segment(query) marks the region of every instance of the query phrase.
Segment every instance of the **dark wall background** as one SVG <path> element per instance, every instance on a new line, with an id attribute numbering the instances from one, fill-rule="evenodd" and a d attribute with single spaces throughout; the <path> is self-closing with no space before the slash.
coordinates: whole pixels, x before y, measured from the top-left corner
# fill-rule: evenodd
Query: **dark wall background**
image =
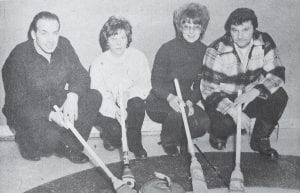
<path id="1" fill-rule="evenodd" d="M 132 45 L 144 51 L 149 60 L 151 68 L 154 56 L 160 45 L 174 37 L 174 31 L 172 23 L 172 11 L 181 5 L 191 1 L 183 0 L 76 0 L 19 0 L 17 1 L 0 1 L 0 65 L 1 69 L 8 55 L 15 45 L 25 40 L 29 25 L 34 15 L 43 10 L 51 11 L 57 14 L 61 21 L 61 34 L 70 39 L 81 60 L 82 64 L 87 68 L 93 60 L 100 52 L 100 48 L 98 42 L 98 35 L 102 26 L 109 16 L 114 15 L 120 15 L 129 19 L 133 27 L 133 41 Z M 286 68 L 286 83 L 285 87 L 290 97 L 287 109 L 283 116 L 282 122 L 288 127 L 295 127 L 299 123 L 300 115 L 300 111 L 298 107 L 300 106 L 300 88 L 299 84 L 300 78 L 299 54 L 300 46 L 299 36 L 300 32 L 299 24 L 300 16 L 300 1 L 296 0 L 200 0 L 193 1 L 207 6 L 210 12 L 211 19 L 203 40 L 207 45 L 224 33 L 223 26 L 230 12 L 239 7 L 248 7 L 254 9 L 259 19 L 259 30 L 268 32 L 276 42 L 280 52 L 282 61 Z M 0 77 L 0 105 L 2 109 L 4 101 L 4 93 L 2 81 L 2 77 Z M 5 117 L 0 112 L 0 125 L 6 123 Z"/>

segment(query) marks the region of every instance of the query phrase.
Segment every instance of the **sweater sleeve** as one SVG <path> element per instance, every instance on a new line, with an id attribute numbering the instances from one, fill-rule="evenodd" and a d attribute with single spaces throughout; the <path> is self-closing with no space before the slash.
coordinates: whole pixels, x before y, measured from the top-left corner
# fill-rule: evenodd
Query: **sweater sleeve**
<path id="1" fill-rule="evenodd" d="M 89 89 L 90 85 L 90 79 L 89 75 L 87 71 L 82 65 L 74 49 L 68 40 L 64 39 L 66 40 L 62 43 L 63 48 L 63 52 L 67 58 L 68 61 L 70 66 L 69 76 L 68 80 L 69 86 L 69 91 L 78 94 L 79 97 L 83 95 Z"/>
<path id="2" fill-rule="evenodd" d="M 265 42 L 264 51 L 264 64 L 263 68 L 266 73 L 264 80 L 262 83 L 255 86 L 260 92 L 260 93 L 259 97 L 265 99 L 266 99 L 280 87 L 284 85 L 285 77 L 285 69 L 283 65 L 281 63 L 276 45 L 271 37 L 267 33 L 263 33 L 263 41 Z"/>
<path id="3" fill-rule="evenodd" d="M 204 63 L 202 77 L 200 85 L 200 89 L 203 97 L 206 102 L 206 104 L 212 108 L 213 108 L 224 114 L 226 114 L 229 109 L 232 108 L 233 104 L 229 99 L 227 93 L 223 92 L 220 86 L 222 82 L 222 76 L 217 72 L 216 67 L 217 66 L 221 66 L 222 61 L 221 60 L 217 51 L 213 48 L 208 48 L 204 57 Z"/>
<path id="4" fill-rule="evenodd" d="M 154 94 L 158 97 L 162 99 L 166 99 L 167 97 L 171 92 L 168 83 L 166 79 L 170 76 L 169 73 L 170 73 L 169 68 L 170 66 L 168 58 L 168 53 L 165 47 L 162 46 L 158 51 L 155 57 L 154 64 L 153 64 L 151 80 L 152 86 L 152 90 Z"/>
<path id="5" fill-rule="evenodd" d="M 30 89 L 28 89 L 26 83 L 26 79 L 27 73 L 25 73 L 25 64 L 26 56 L 24 56 L 24 50 L 13 50 L 7 59 L 4 65 L 2 70 L 2 74 L 5 91 L 5 103 L 4 110 L 5 114 L 9 116 L 14 116 L 12 117 L 6 117 L 9 119 L 20 119 L 30 123 L 35 119 L 48 119 L 50 111 L 48 104 L 44 104 L 38 103 L 32 100 Z"/>
<path id="6" fill-rule="evenodd" d="M 136 65 L 137 66 L 133 66 L 138 69 L 136 74 L 134 76 L 136 77 L 132 77 L 134 81 L 131 88 L 130 89 L 130 98 L 136 97 L 136 96 L 141 98 L 144 99 L 147 97 L 151 88 L 150 73 L 148 61 L 146 57 L 143 53 L 138 51 L 136 54 L 135 58 L 137 58 Z"/>
<path id="7" fill-rule="evenodd" d="M 107 85 L 106 81 L 108 81 L 106 77 L 105 76 L 107 73 L 103 67 L 102 66 L 100 59 L 99 58 L 95 60 L 91 66 L 90 70 L 91 82 L 91 88 L 97 90 L 101 93 L 102 97 L 102 102 L 101 106 L 99 110 L 104 116 L 109 116 L 107 117 L 115 118 L 115 115 L 118 109 L 117 105 L 116 104 L 116 100 L 114 95 L 112 89 L 115 89 L 108 86 Z"/>

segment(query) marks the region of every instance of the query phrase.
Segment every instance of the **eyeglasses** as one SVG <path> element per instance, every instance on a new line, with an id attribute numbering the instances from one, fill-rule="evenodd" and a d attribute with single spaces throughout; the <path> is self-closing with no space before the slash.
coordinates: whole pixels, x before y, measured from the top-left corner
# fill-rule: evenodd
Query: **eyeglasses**
<path id="1" fill-rule="evenodd" d="M 182 31 L 184 32 L 188 32 L 192 30 L 193 31 L 197 32 L 201 32 L 202 26 L 198 24 L 183 24 L 182 27 Z"/>

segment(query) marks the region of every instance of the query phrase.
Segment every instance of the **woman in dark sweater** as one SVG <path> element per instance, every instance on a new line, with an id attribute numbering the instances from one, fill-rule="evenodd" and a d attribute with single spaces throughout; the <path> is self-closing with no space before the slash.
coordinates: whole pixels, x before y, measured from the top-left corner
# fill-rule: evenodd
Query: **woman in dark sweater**
<path id="1" fill-rule="evenodd" d="M 203 57 L 207 47 L 200 41 L 204 35 L 209 19 L 209 14 L 206 7 L 195 3 L 190 3 L 174 11 L 173 22 L 177 36 L 172 40 L 162 45 L 156 54 L 151 77 L 152 89 L 147 99 L 147 105 L 146 110 L 149 117 L 154 121 L 162 124 L 161 139 L 161 143 L 167 155 L 176 156 L 180 154 L 176 146 L 180 146 L 181 153 L 186 153 L 186 138 L 185 134 L 179 106 L 180 99 L 176 94 L 174 83 L 174 78 L 178 79 L 188 115 L 188 120 L 190 127 L 192 138 L 203 136 L 210 127 L 210 121 L 205 111 L 197 103 L 202 100 L 200 89 L 200 79 Z"/>

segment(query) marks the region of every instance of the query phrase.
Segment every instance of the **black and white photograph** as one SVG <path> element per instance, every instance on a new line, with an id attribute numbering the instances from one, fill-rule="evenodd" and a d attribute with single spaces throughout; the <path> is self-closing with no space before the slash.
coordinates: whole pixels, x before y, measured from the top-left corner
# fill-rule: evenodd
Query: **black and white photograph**
<path id="1" fill-rule="evenodd" d="M 300 88 L 299 84 L 300 78 L 300 1 L 295 0 L 81 0 L 0 0 L 0 193 L 300 193 Z"/>

